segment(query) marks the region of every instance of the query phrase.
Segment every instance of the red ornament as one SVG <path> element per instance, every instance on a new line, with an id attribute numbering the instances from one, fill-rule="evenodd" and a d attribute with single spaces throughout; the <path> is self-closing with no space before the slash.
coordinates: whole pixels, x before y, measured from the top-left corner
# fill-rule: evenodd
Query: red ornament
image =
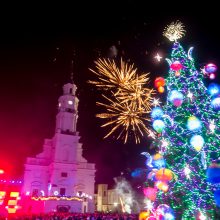
<path id="1" fill-rule="evenodd" d="M 172 70 L 177 71 L 181 70 L 183 67 L 183 65 L 178 61 L 174 61 L 176 62 L 173 62 L 170 66 Z"/>
<path id="2" fill-rule="evenodd" d="M 155 87 L 157 88 L 162 86 L 163 88 L 165 85 L 165 79 L 162 77 L 157 77 L 154 82 Z"/>

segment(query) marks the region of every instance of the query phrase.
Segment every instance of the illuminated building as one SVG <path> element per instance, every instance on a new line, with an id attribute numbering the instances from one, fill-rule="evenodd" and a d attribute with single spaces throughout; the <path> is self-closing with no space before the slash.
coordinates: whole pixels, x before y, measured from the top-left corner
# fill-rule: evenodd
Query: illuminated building
<path id="1" fill-rule="evenodd" d="M 24 183 L 22 191 L 22 195 L 28 197 L 42 197 L 36 201 L 32 199 L 32 204 L 29 202 L 24 204 L 24 210 L 33 212 L 36 208 L 35 203 L 42 204 L 38 206 L 38 211 L 48 212 L 65 207 L 72 212 L 90 212 L 94 211 L 94 206 L 93 202 L 94 192 L 95 164 L 86 162 L 88 161 L 82 156 L 82 143 L 79 142 L 80 137 L 77 131 L 78 105 L 79 100 L 76 96 L 76 84 L 68 83 L 63 86 L 63 95 L 58 98 L 58 112 L 56 116 L 56 127 L 54 136 L 50 139 L 45 139 L 42 152 L 34 157 L 28 157 L 25 164 Z"/>

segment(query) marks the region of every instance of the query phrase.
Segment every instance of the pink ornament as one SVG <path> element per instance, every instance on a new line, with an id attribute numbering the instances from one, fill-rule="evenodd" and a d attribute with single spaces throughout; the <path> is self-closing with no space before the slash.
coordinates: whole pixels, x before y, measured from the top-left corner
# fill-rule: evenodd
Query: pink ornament
<path id="1" fill-rule="evenodd" d="M 212 79 L 210 80 L 215 79 L 215 74 L 213 73 L 212 72 L 209 76 L 209 78 Z"/>
<path id="2" fill-rule="evenodd" d="M 178 61 L 174 61 L 176 62 L 173 62 L 170 66 L 172 70 L 177 71 L 181 70 L 183 67 L 183 65 Z"/>
<path id="3" fill-rule="evenodd" d="M 155 201 L 156 199 L 157 193 L 157 189 L 156 188 L 148 187 L 146 188 L 144 188 L 143 192 L 144 190 L 144 195 L 149 199 L 152 201 Z"/>
<path id="4" fill-rule="evenodd" d="M 177 107 L 181 106 L 183 102 L 183 100 L 181 99 L 174 99 L 173 101 L 173 105 Z"/>
<path id="5" fill-rule="evenodd" d="M 153 216 L 148 217 L 148 220 L 157 220 L 157 218 L 152 215 Z"/>

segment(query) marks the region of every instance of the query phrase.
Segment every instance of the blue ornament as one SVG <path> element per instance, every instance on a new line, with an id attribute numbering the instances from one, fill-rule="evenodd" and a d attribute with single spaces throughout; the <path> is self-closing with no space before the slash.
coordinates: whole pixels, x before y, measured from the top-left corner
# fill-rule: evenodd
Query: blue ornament
<path id="1" fill-rule="evenodd" d="M 165 159 L 163 158 L 159 158 L 161 159 L 153 160 L 152 162 L 152 166 L 155 168 L 160 169 L 165 167 L 166 165 Z"/>
<path id="2" fill-rule="evenodd" d="M 160 133 L 164 130 L 165 126 L 164 122 L 161 120 L 156 120 L 153 122 L 153 126 L 154 130 L 155 130 L 159 133 Z"/>
<path id="3" fill-rule="evenodd" d="M 211 102 L 211 106 L 216 110 L 220 110 L 220 97 L 218 97 L 214 98 Z"/>
<path id="4" fill-rule="evenodd" d="M 191 131 L 196 131 L 200 130 L 202 126 L 201 127 L 201 123 L 199 119 L 194 116 L 190 116 L 188 119 L 187 124 L 187 128 Z"/>
<path id="5" fill-rule="evenodd" d="M 163 108 L 157 107 L 156 107 L 152 109 L 151 115 L 152 119 L 158 119 L 163 117 L 164 113 L 162 109 Z"/>
<path id="6" fill-rule="evenodd" d="M 207 181 L 208 182 L 214 184 L 219 184 L 220 182 L 220 164 L 215 162 L 213 162 L 208 168 L 206 171 Z"/>
<path id="7" fill-rule="evenodd" d="M 173 209 L 167 205 L 166 204 L 162 204 L 158 206 L 156 210 L 157 215 L 163 217 L 160 219 L 165 220 L 173 220 L 175 219 Z"/>
<path id="8" fill-rule="evenodd" d="M 216 190 L 215 192 L 214 190 L 214 198 L 216 205 L 216 206 L 220 207 L 220 190 Z"/>
<path id="9" fill-rule="evenodd" d="M 177 99 L 178 100 L 183 100 L 184 97 L 182 93 L 176 90 L 172 90 L 169 95 L 168 98 L 168 100 L 172 102 Z"/>
<path id="10" fill-rule="evenodd" d="M 209 94 L 212 96 L 214 96 L 220 94 L 220 86 L 219 85 L 215 83 L 211 83 L 210 85 L 209 83 L 208 90 Z"/>

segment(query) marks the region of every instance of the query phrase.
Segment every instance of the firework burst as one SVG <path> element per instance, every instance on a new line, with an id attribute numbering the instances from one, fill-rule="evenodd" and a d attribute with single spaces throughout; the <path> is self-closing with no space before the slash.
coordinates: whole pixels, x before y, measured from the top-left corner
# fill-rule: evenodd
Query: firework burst
<path id="1" fill-rule="evenodd" d="M 181 21 L 175 21 L 177 22 L 172 22 L 171 24 L 166 26 L 164 30 L 163 35 L 169 39 L 171 41 L 176 41 L 184 36 L 186 31 L 185 31 L 183 23 L 179 22 Z"/>
<path id="2" fill-rule="evenodd" d="M 143 74 L 139 76 L 136 69 L 133 64 L 130 65 L 121 60 L 119 68 L 116 64 L 114 60 L 104 59 L 100 59 L 95 62 L 97 70 L 95 71 L 90 69 L 99 79 L 95 81 L 89 81 L 89 83 L 93 84 L 98 87 L 103 89 L 106 95 L 102 94 L 102 95 L 108 103 L 107 104 L 99 102 L 97 102 L 97 105 L 104 107 L 105 113 L 95 115 L 100 118 L 106 119 L 109 121 L 101 126 L 104 127 L 108 126 L 112 128 L 105 137 L 105 138 L 109 136 L 113 133 L 118 132 L 117 138 L 123 138 L 125 143 L 127 142 L 128 136 L 133 134 L 135 138 L 136 143 L 140 143 L 140 136 L 143 136 L 144 132 L 148 131 L 148 130 L 144 122 L 148 121 L 148 115 L 151 109 L 152 99 L 153 101 L 152 94 L 154 94 L 154 90 L 145 87 L 149 81 L 148 74 Z"/>
<path id="3" fill-rule="evenodd" d="M 138 105 L 135 104 L 135 102 L 129 102 L 131 103 L 125 102 L 121 103 L 120 100 L 115 97 L 114 99 L 111 99 L 103 95 L 103 96 L 109 103 L 110 104 L 106 104 L 98 102 L 97 101 L 97 105 L 104 107 L 107 111 L 105 113 L 97 114 L 96 117 L 107 119 L 109 121 L 102 125 L 102 127 L 107 127 L 105 126 L 111 127 L 110 131 L 108 133 L 104 138 L 106 138 L 112 134 L 117 132 L 117 139 L 121 138 L 124 139 L 124 143 L 126 143 L 128 138 L 129 134 L 134 136 L 136 144 L 140 142 L 140 137 L 144 135 L 144 132 L 148 132 L 148 130 L 145 124 L 149 119 L 145 117 L 148 112 L 142 108 L 138 108 Z"/>

